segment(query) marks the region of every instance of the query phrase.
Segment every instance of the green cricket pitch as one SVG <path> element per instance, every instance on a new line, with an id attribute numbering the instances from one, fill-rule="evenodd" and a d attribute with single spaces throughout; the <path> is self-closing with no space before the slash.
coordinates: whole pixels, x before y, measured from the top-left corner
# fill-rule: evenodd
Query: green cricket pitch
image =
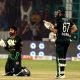
<path id="1" fill-rule="evenodd" d="M 4 74 L 4 69 L 6 61 L 7 60 L 1 59 L 0 60 L 0 80 L 57 80 L 55 79 L 56 69 L 56 64 L 55 60 L 51 61 L 52 60 L 22 60 L 22 65 L 27 67 L 31 72 L 31 76 L 30 77 L 24 76 L 24 77 L 10 76 L 5 76 L 1 75 Z M 62 80 L 80 80 L 80 61 L 67 61 L 67 65 L 65 71 L 66 78 L 64 79 L 59 79 Z"/>

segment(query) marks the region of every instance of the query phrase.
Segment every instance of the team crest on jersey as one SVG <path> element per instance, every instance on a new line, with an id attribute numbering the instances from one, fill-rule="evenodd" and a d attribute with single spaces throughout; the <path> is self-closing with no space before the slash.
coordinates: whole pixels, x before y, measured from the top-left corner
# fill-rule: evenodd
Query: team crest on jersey
<path id="1" fill-rule="evenodd" d="M 16 42 L 15 40 L 9 39 L 7 42 L 9 46 L 14 46 Z"/>

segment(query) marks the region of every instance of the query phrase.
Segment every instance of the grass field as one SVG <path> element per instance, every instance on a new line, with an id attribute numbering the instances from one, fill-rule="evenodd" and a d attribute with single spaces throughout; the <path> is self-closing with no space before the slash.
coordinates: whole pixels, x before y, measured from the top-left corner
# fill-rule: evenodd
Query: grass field
<path id="1" fill-rule="evenodd" d="M 22 64 L 24 65 L 22 66 L 27 66 L 28 68 L 31 72 L 31 76 L 30 77 L 24 76 L 26 77 L 18 77 L 14 76 L 10 77 L 1 75 L 4 73 L 4 68 L 6 60 L 4 60 L 0 59 L 0 80 L 56 80 L 54 76 L 55 76 L 56 70 L 56 64 L 54 59 L 53 61 L 47 60 L 36 60 L 38 61 L 34 60 L 23 60 Z M 65 72 L 66 76 L 66 78 L 62 80 L 80 80 L 80 61 L 72 61 L 74 62 L 70 61 L 67 61 L 67 64 Z"/>

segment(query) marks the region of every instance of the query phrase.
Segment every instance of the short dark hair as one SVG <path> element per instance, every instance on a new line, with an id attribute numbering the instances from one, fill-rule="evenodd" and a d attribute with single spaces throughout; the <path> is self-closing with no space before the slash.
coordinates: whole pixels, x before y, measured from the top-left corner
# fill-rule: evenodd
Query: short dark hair
<path id="1" fill-rule="evenodd" d="M 17 30 L 16 26 L 10 26 L 9 29 L 11 28 L 15 30 L 16 32 Z"/>
<path id="2" fill-rule="evenodd" d="M 66 7 L 60 7 L 58 8 L 58 12 L 59 12 L 63 14 L 65 14 L 66 9 L 64 8 Z"/>

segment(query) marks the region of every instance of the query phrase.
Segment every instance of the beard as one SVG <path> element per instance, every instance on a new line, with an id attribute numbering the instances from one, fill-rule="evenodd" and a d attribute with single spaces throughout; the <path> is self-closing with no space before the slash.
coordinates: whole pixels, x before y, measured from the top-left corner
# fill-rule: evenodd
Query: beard
<path id="1" fill-rule="evenodd" d="M 10 32 L 9 35 L 12 36 L 16 33 L 14 33 Z"/>

